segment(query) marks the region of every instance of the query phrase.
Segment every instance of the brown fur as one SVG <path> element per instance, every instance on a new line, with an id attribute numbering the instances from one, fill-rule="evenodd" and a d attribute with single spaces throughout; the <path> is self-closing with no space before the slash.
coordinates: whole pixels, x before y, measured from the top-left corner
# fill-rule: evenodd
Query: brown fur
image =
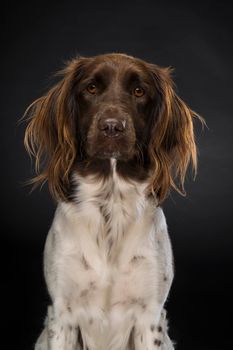
<path id="1" fill-rule="evenodd" d="M 160 203 L 164 200 L 172 187 L 184 195 L 184 178 L 190 162 L 196 172 L 197 163 L 196 148 L 193 129 L 193 117 L 197 118 L 203 123 L 203 119 L 190 109 L 175 92 L 171 76 L 171 69 L 157 66 L 124 54 L 108 54 L 87 58 L 77 58 L 68 63 L 67 67 L 61 72 L 62 80 L 45 95 L 31 104 L 24 114 L 29 120 L 25 135 L 25 146 L 30 155 L 35 156 L 37 176 L 30 181 L 36 185 L 48 181 L 49 190 L 56 199 L 68 200 L 69 196 L 70 173 L 75 169 L 83 173 L 98 172 L 100 177 L 103 167 L 107 172 L 110 167 L 102 165 L 106 163 L 106 157 L 102 154 L 104 149 L 109 146 L 109 139 L 104 138 L 97 130 L 98 118 L 104 118 L 111 114 L 117 119 L 124 117 L 127 121 L 127 128 L 120 136 L 120 140 L 114 147 L 119 147 L 120 155 L 117 167 L 121 175 L 128 178 L 137 177 L 141 180 L 149 176 L 148 194 L 152 193 L 157 195 Z M 101 83 L 105 90 L 101 89 L 95 98 L 86 92 L 88 78 L 94 75 L 107 80 Z M 128 84 L 132 85 L 136 78 L 141 80 L 145 86 L 145 96 L 138 99 L 127 93 Z M 126 83 L 126 75 L 132 74 Z M 123 87 L 120 92 L 119 86 Z"/>

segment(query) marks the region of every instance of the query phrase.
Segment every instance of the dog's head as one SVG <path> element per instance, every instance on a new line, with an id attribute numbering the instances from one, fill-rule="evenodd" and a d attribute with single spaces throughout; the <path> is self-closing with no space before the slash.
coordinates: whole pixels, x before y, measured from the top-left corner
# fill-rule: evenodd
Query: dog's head
<path id="1" fill-rule="evenodd" d="M 149 178 L 149 191 L 156 193 L 160 200 L 164 199 L 171 186 L 178 189 L 174 179 L 178 177 L 183 185 L 185 174 L 190 160 L 196 168 L 196 150 L 193 131 L 193 119 L 195 115 L 175 93 L 170 75 L 170 69 L 157 66 L 124 54 L 108 54 L 87 58 L 82 57 L 72 60 L 62 72 L 62 80 L 49 91 L 47 95 L 35 101 L 28 109 L 26 113 L 30 119 L 25 136 L 25 144 L 28 151 L 36 157 L 36 167 L 39 174 L 34 181 L 38 183 L 48 180 L 50 190 L 55 197 L 65 199 L 70 174 L 77 163 L 116 158 L 119 162 L 140 164 L 147 171 Z"/>

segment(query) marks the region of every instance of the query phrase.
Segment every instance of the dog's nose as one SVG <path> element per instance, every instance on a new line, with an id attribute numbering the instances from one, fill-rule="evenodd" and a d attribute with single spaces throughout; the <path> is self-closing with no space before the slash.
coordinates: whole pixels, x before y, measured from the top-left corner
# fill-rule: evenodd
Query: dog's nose
<path id="1" fill-rule="evenodd" d="M 106 136 L 111 137 L 115 137 L 119 136 L 119 134 L 123 132 L 125 128 L 125 122 L 113 118 L 109 118 L 107 119 L 100 119 L 98 123 L 98 127 Z"/>

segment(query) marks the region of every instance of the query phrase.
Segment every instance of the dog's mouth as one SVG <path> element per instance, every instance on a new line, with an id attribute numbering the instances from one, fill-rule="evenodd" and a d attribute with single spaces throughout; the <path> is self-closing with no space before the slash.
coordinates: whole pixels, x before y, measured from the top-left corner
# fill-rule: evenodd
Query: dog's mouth
<path id="1" fill-rule="evenodd" d="M 124 141 L 116 138 L 108 138 L 108 137 L 97 144 L 95 156 L 105 159 L 108 158 L 117 158 L 115 159 L 127 158 L 126 155 L 127 152 L 123 150 L 121 143 L 124 143 Z"/>
<path id="2" fill-rule="evenodd" d="M 102 136 L 96 137 L 94 143 L 93 141 L 87 144 L 87 148 L 86 149 L 87 153 L 91 158 L 108 159 L 113 158 L 121 160 L 129 160 L 133 155 L 135 151 L 134 150 L 134 143 L 129 141 L 127 137 L 108 137 L 104 136 L 100 135 Z"/>
<path id="3" fill-rule="evenodd" d="M 102 157 L 103 158 L 113 158 L 117 159 L 121 158 L 121 154 L 122 155 L 120 151 L 118 150 L 105 150 L 104 152 L 103 150 Z"/>
<path id="4" fill-rule="evenodd" d="M 113 137 L 103 136 L 101 137 L 102 141 L 102 153 L 104 157 L 110 157 L 119 158 L 121 155 L 123 150 L 122 149 L 121 144 L 123 137 L 115 136 Z"/>
<path id="5" fill-rule="evenodd" d="M 87 134 L 86 145 L 86 152 L 89 157 L 93 158 L 108 159 L 113 158 L 121 160 L 128 160 L 133 157 L 135 152 L 136 136 L 133 124 L 128 117 L 128 122 L 119 118 L 96 118 L 90 127 Z"/>

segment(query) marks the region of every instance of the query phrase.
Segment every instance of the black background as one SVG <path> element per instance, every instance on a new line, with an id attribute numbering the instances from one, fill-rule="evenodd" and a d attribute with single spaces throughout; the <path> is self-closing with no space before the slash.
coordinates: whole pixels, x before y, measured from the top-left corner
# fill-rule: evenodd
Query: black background
<path id="1" fill-rule="evenodd" d="M 23 148 L 24 125 L 17 126 L 17 121 L 22 115 L 26 107 L 36 98 L 42 95 L 51 85 L 51 75 L 62 66 L 64 61 L 78 54 L 91 55 L 109 52 L 124 52 L 164 66 L 175 66 L 174 78 L 180 95 L 190 106 L 205 118 L 209 128 L 202 132 L 200 126 L 196 125 L 196 130 L 199 153 L 199 170 L 195 183 L 189 175 L 186 184 L 187 198 L 173 193 L 164 205 L 175 258 L 176 274 L 167 306 L 170 322 L 170 335 L 177 343 L 177 350 L 229 349 L 233 345 L 231 333 L 232 313 L 230 307 L 232 296 L 232 245 L 233 241 L 232 222 L 232 154 L 233 108 L 232 69 L 233 56 L 232 43 L 232 9 L 228 1 L 178 2 L 126 0 L 121 2 L 85 1 L 29 2 L 14 4 L 10 2 L 3 9 L 5 18 L 1 46 L 1 188 L 1 228 L 1 282 L 3 315 L 4 331 L 1 343 L 7 349 L 31 349 L 41 329 L 48 299 L 42 273 L 42 255 L 45 238 L 52 220 L 55 206 L 45 187 L 29 195 L 29 189 L 21 184 L 32 175 L 32 165 Z"/>

